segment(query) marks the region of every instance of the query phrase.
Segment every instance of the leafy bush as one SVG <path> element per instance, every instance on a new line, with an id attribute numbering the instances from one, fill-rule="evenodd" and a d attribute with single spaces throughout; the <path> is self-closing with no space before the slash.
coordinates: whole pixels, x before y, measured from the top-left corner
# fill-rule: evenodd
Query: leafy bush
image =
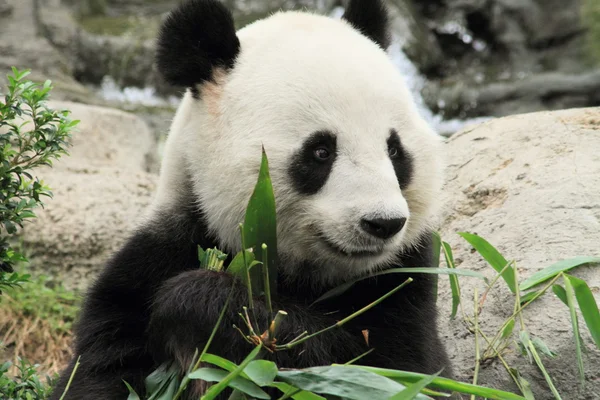
<path id="1" fill-rule="evenodd" d="M 37 365 L 31 365 L 23 360 L 19 360 L 18 369 L 18 373 L 16 377 L 9 377 L 7 373 L 12 364 L 9 362 L 0 365 L 0 398 L 7 400 L 44 400 L 50 397 L 51 388 L 56 381 L 47 377 L 45 383 L 40 380 L 38 376 Z"/>
<path id="2" fill-rule="evenodd" d="M 67 306 L 57 301 L 57 296 L 62 296 L 64 301 L 73 300 L 63 293 L 42 288 L 46 287 L 41 283 L 31 291 L 22 293 L 14 290 L 29 280 L 29 275 L 15 272 L 14 268 L 17 263 L 23 263 L 28 260 L 11 246 L 11 239 L 26 220 L 35 217 L 34 208 L 43 205 L 42 198 L 52 196 L 48 187 L 33 174 L 34 169 L 44 166 L 51 166 L 53 161 L 65 154 L 71 130 L 79 123 L 68 118 L 69 111 L 56 111 L 47 107 L 46 102 L 52 89 L 51 82 L 47 81 L 42 85 L 24 79 L 30 71 L 20 71 L 13 67 L 12 74 L 7 76 L 8 81 L 6 94 L 0 94 L 0 295 L 3 289 L 13 289 L 12 297 L 8 305 L 4 304 L 0 314 L 7 317 L 6 321 L 13 324 L 13 328 L 31 313 L 39 313 L 34 317 L 37 324 L 47 324 L 64 337 L 69 329 L 63 320 Z M 38 376 L 37 367 L 18 357 L 18 364 L 14 367 L 10 361 L 0 365 L 0 398 L 10 400 L 43 400 L 49 397 L 52 380 L 47 377 L 43 382 Z M 40 348 L 49 347 L 48 337 L 43 337 Z M 34 326 L 33 330 L 40 334 L 47 333 Z M 5 332 L 4 339 L 11 341 L 11 336 Z M 55 313 L 60 314 L 60 322 L 56 319 Z M 8 329 L 14 333 L 19 329 Z M 52 334 L 52 341 L 58 337 Z M 19 342 L 23 343 L 25 338 L 20 338 Z M 10 373 L 16 369 L 16 376 Z"/>
<path id="3" fill-rule="evenodd" d="M 27 280 L 28 276 L 13 272 L 15 263 L 27 261 L 23 255 L 11 247 L 9 240 L 26 219 L 35 218 L 34 209 L 39 206 L 43 206 L 42 197 L 51 195 L 49 188 L 39 179 L 32 176 L 33 169 L 43 166 L 52 166 L 52 161 L 65 154 L 71 131 L 79 121 L 72 121 L 68 118 L 69 111 L 56 111 L 47 107 L 45 103 L 52 88 L 50 80 L 41 85 L 23 79 L 28 75 L 29 71 L 20 71 L 13 67 L 12 75 L 8 75 L 7 93 L 0 97 L 0 289 L 15 286 Z"/>

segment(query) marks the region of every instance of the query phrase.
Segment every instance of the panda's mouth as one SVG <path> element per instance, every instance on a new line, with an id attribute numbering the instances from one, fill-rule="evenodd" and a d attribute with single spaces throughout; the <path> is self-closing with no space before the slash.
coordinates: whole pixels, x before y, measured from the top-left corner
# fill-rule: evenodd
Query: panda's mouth
<path id="1" fill-rule="evenodd" d="M 343 249 L 334 243 L 329 240 L 324 234 L 320 233 L 318 236 L 324 245 L 331 251 L 335 253 L 344 257 L 358 258 L 365 257 L 373 257 L 381 255 L 383 251 L 383 247 L 381 247 L 370 249 L 363 249 L 357 250 L 353 249 L 351 250 Z"/>

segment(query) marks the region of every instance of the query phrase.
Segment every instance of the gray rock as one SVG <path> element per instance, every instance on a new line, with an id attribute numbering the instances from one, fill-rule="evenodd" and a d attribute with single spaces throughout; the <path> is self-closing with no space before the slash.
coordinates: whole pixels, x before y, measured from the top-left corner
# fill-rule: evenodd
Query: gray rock
<path id="1" fill-rule="evenodd" d="M 595 70 L 587 73 L 574 75 L 554 72 L 537 74 L 512 82 L 498 82 L 474 87 L 469 85 L 459 84 L 449 87 L 438 87 L 425 96 L 431 108 L 437 111 L 443 111 L 446 117 L 472 118 L 482 116 L 502 116 L 537 111 L 541 109 L 554 110 L 581 107 L 600 103 L 600 70 Z M 438 105 L 441 101 L 447 105 L 443 110 L 439 109 Z"/>
<path id="2" fill-rule="evenodd" d="M 598 256 L 600 239 L 600 114 L 600 108 L 592 108 L 520 115 L 493 120 L 457 134 L 447 142 L 447 153 L 452 155 L 448 170 L 445 191 L 447 206 L 441 231 L 443 238 L 452 245 L 459 268 L 479 271 L 492 279 L 496 274 L 456 232 L 476 233 L 498 248 L 507 260 L 515 260 L 521 280 L 558 261 L 577 256 Z M 568 309 L 550 292 L 530 305 L 524 312 L 525 325 L 531 336 L 541 338 L 558 356 L 554 359 L 543 358 L 544 363 L 563 398 L 571 400 L 596 399 L 600 390 L 600 351 L 594 344 L 580 317 L 585 348 L 586 389 L 580 392 L 573 337 Z M 440 330 L 445 333 L 447 345 L 459 379 L 471 382 L 474 363 L 474 336 L 467 331 L 459 315 L 455 321 L 449 321 L 451 297 L 447 278 L 441 278 L 439 298 L 441 309 Z M 502 281 L 488 295 L 479 319 L 482 330 L 490 337 L 495 334 L 505 319 L 513 313 L 514 298 Z M 554 399 L 536 365 L 519 355 L 513 344 L 504 355 L 509 365 L 518 369 L 530 383 L 537 400 Z M 480 384 L 517 391 L 514 384 L 500 362 L 496 361 L 482 367 L 479 377 Z M 596 301 L 600 303 L 600 265 L 575 269 L 572 274 L 586 280 L 594 294 Z M 474 287 L 478 288 L 480 296 L 486 285 L 478 279 L 460 278 L 465 311 L 472 316 Z"/>
<path id="3" fill-rule="evenodd" d="M 54 199 L 47 200 L 45 208 L 37 210 L 37 218 L 26 224 L 21 234 L 26 254 L 30 258 L 32 270 L 44 273 L 63 281 L 70 288 L 85 288 L 89 282 L 99 271 L 112 253 L 118 249 L 142 216 L 154 193 L 157 176 L 148 172 L 150 161 L 156 152 L 156 145 L 154 137 L 143 121 L 131 114 L 116 110 L 72 103 L 52 102 L 50 106 L 56 109 L 71 109 L 73 118 L 82 120 L 74 136 L 70 154 L 55 162 L 53 168 L 46 168 L 35 171 L 52 188 Z"/>

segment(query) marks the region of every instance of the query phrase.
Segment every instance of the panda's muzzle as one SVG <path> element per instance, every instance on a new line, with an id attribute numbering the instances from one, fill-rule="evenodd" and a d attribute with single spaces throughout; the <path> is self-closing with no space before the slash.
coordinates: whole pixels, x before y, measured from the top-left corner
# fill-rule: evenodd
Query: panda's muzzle
<path id="1" fill-rule="evenodd" d="M 407 220 L 406 218 L 393 218 L 389 219 L 381 218 L 367 219 L 363 218 L 360 223 L 361 228 L 367 233 L 379 239 L 389 239 L 401 231 Z"/>

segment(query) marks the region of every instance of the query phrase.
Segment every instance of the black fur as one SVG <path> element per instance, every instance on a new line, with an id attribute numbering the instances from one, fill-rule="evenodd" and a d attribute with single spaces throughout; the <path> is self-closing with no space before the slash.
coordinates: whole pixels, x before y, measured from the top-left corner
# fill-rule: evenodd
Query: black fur
<path id="1" fill-rule="evenodd" d="M 198 269 L 197 246 L 210 247 L 220 244 L 208 237 L 202 215 L 190 207 L 175 210 L 166 210 L 132 236 L 121 250 L 112 259 L 89 291 L 76 328 L 75 357 L 81 356 L 81 364 L 65 399 L 126 399 L 128 391 L 122 381 L 126 379 L 140 394 L 144 392 L 143 379 L 164 361 L 176 361 L 183 372 L 197 347 L 202 349 L 231 290 L 235 295 L 210 351 L 239 363 L 251 349 L 231 325 L 243 326 L 237 314 L 247 302 L 246 290 L 225 273 L 210 272 Z M 432 276 L 411 274 L 415 281 L 392 297 L 342 328 L 331 331 L 310 341 L 293 351 L 276 353 L 274 358 L 280 367 L 306 367 L 347 361 L 368 350 L 361 330 L 369 329 L 369 345 L 377 350 L 361 360 L 362 364 L 430 373 L 445 368 L 445 375 L 449 374 L 449 364 L 443 347 L 438 338 L 436 329 L 435 280 Z M 394 274 L 361 282 L 339 297 L 309 309 L 309 304 L 328 288 L 316 292 L 310 282 L 280 280 L 278 290 L 281 298 L 275 307 L 289 312 L 279 335 L 280 344 L 290 340 L 305 330 L 314 332 L 332 324 L 378 298 L 405 280 L 409 276 Z M 430 236 L 423 236 L 419 249 L 401 255 L 404 266 L 431 266 Z M 74 359 L 62 376 L 51 400 L 59 400 L 74 365 Z M 264 328 L 269 320 L 268 313 L 261 299 L 254 299 L 257 318 Z"/>
<path id="2" fill-rule="evenodd" d="M 388 146 L 388 151 L 395 150 L 395 154 L 390 154 L 390 158 L 392 162 L 399 185 L 401 189 L 405 189 L 411 182 L 413 173 L 413 159 L 410 153 L 403 147 L 399 136 L 396 130 L 392 129 L 387 142 Z"/>
<path id="3" fill-rule="evenodd" d="M 193 88 L 197 85 L 212 79 L 214 67 L 229 69 L 233 67 L 240 50 L 240 44 L 236 34 L 233 18 L 229 10 L 218 0 L 186 0 L 170 13 L 160 30 L 157 46 L 157 68 L 167 82 L 173 85 Z"/>
<path id="4" fill-rule="evenodd" d="M 288 170 L 291 180 L 292 185 L 299 193 L 308 195 L 315 194 L 323 187 L 329 176 L 336 158 L 337 152 L 337 141 L 336 136 L 328 131 L 318 131 L 310 136 L 303 144 L 301 148 L 295 154 Z M 330 157 L 325 160 L 318 159 L 314 154 L 315 150 L 321 148 L 326 149 L 329 153 Z"/>
<path id="5" fill-rule="evenodd" d="M 346 8 L 343 18 L 349 22 L 358 30 L 377 44 L 383 49 L 387 49 L 390 44 L 389 18 L 386 5 L 383 0 L 351 0 Z"/>

